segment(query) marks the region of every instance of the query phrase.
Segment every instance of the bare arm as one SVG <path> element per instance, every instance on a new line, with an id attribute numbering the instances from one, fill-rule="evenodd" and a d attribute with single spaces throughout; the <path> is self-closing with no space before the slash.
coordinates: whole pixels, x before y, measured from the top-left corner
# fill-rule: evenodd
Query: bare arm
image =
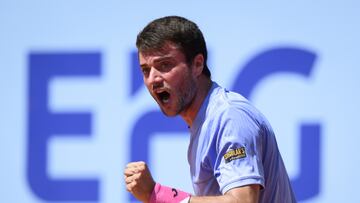
<path id="1" fill-rule="evenodd" d="M 190 199 L 190 203 L 211 203 L 215 202 L 234 203 L 257 203 L 259 199 L 259 195 L 260 187 L 259 185 L 247 185 L 249 186 L 245 186 L 231 189 L 223 195 L 219 196 L 208 196 L 200 197 L 192 196 Z"/>

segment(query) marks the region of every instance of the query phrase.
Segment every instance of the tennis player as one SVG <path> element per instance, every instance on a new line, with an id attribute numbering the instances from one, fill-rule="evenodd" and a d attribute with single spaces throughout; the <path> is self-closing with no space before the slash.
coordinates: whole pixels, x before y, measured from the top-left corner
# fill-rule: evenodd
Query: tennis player
<path id="1" fill-rule="evenodd" d="M 150 22 L 138 35 L 136 43 L 138 50 L 138 55 L 144 82 L 148 90 L 164 114 L 168 116 L 175 116 L 180 115 L 187 124 L 191 135 L 188 151 L 188 161 L 190 165 L 191 178 L 194 190 L 194 194 L 163 185 L 155 181 L 152 176 L 145 162 L 132 162 L 127 165 L 124 172 L 127 190 L 140 201 L 148 203 L 196 202 L 207 203 L 258 203 L 292 203 L 296 201 L 272 128 L 264 116 L 241 95 L 223 88 L 211 79 L 211 74 L 206 64 L 207 58 L 206 44 L 202 33 L 196 24 L 182 17 L 176 16 L 167 16 Z"/>

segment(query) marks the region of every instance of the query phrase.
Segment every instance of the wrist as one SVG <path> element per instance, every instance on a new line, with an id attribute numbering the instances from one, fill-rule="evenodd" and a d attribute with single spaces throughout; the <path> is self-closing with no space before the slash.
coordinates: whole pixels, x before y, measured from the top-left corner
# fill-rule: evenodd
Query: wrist
<path id="1" fill-rule="evenodd" d="M 154 188 L 151 194 L 150 198 L 149 203 L 176 203 L 188 203 L 191 195 L 188 193 L 174 188 L 166 187 L 168 186 L 163 186 L 158 183 L 156 183 Z"/>

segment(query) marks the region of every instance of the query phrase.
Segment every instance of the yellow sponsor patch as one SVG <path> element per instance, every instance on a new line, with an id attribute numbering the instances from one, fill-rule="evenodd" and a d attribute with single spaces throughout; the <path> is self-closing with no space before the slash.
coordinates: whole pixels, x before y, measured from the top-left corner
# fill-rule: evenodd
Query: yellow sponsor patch
<path id="1" fill-rule="evenodd" d="M 245 147 L 239 147 L 241 148 L 233 149 L 229 151 L 224 155 L 225 163 L 227 163 L 233 160 L 246 157 L 246 154 Z"/>

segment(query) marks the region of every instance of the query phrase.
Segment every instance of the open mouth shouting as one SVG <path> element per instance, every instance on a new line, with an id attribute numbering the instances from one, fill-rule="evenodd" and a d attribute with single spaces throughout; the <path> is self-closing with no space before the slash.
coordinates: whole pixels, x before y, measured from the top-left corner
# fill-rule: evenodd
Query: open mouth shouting
<path id="1" fill-rule="evenodd" d="M 161 91 L 156 91 L 156 96 L 159 102 L 160 100 L 161 104 L 168 104 L 170 99 L 170 93 L 168 91 L 164 90 L 159 90 Z"/>

